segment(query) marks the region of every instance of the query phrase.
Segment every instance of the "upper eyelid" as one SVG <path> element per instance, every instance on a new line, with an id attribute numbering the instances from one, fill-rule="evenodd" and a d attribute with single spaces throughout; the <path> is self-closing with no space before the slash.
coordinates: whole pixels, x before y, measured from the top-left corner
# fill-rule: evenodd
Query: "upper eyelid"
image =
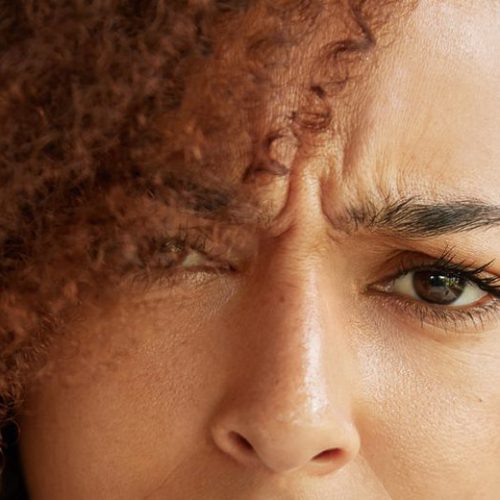
<path id="1" fill-rule="evenodd" d="M 463 275 L 468 280 L 473 283 L 481 289 L 493 295 L 498 298 L 500 298 L 500 278 L 492 275 L 488 277 L 479 277 L 480 273 L 484 271 L 485 266 L 475 267 L 468 267 L 458 263 L 439 264 L 439 260 L 435 263 L 411 266 L 407 268 L 400 268 L 399 272 L 386 280 L 384 281 L 392 281 L 404 275 L 414 272 L 426 270 L 440 269 L 449 272 Z"/>
<path id="2" fill-rule="evenodd" d="M 414 255 L 403 255 L 400 259 L 400 269 L 410 270 L 415 269 L 436 269 L 436 268 L 459 272 L 473 276 L 477 276 L 483 273 L 488 273 L 492 275 L 488 270 L 495 261 L 495 258 L 480 266 L 474 262 L 467 263 L 467 259 L 459 259 L 459 258 L 454 248 L 446 248 L 438 258 L 434 256 L 421 253 L 417 253 Z"/>
<path id="3" fill-rule="evenodd" d="M 444 250 L 438 251 L 433 255 L 425 251 L 420 251 L 416 249 L 404 249 L 396 251 L 392 251 L 388 259 L 383 262 L 380 266 L 376 266 L 374 275 L 371 276 L 370 284 L 367 285 L 368 289 L 376 285 L 380 285 L 388 282 L 412 271 L 417 270 L 441 269 L 450 272 L 455 271 L 463 274 L 470 279 L 474 281 L 483 281 L 487 278 L 494 283 L 497 279 L 500 283 L 500 275 L 486 268 L 496 260 L 491 259 L 487 264 L 480 266 L 475 262 L 471 260 L 467 260 L 459 257 L 460 251 L 453 247 L 447 246 Z M 481 280 L 476 279 L 483 273 L 488 276 L 481 276 Z"/>

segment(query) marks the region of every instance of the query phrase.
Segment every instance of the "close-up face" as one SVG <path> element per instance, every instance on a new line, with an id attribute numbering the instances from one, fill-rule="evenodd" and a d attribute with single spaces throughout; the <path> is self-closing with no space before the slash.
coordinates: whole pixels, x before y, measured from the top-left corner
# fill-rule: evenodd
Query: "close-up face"
<path id="1" fill-rule="evenodd" d="M 177 110 L 159 121 L 171 146 L 170 161 L 149 164 L 150 179 L 167 178 L 177 195 L 171 204 L 152 192 L 145 200 L 115 191 L 110 199 L 135 218 L 122 244 L 132 270 L 100 299 L 74 310 L 62 333 L 47 346 L 47 368 L 27 386 L 16 416 L 19 433 L 20 462 L 30 500 L 76 500 L 269 500 L 498 499 L 500 494 L 500 64 L 500 4 L 496 1 L 448 0 L 351 7 L 345 2 L 271 2 L 260 0 L 219 15 L 209 55 L 185 62 L 185 93 Z M 155 252 L 141 253 L 150 228 L 157 235 Z M 116 218 L 117 236 L 124 225 Z M 259 64 L 251 79 L 246 72 Z"/>

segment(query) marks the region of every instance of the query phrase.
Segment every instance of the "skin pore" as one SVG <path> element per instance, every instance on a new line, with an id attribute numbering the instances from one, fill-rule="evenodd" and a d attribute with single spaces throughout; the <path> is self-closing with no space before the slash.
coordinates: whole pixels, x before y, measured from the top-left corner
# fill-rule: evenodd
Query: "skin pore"
<path id="1" fill-rule="evenodd" d="M 185 216 L 187 247 L 199 241 L 197 228 L 206 227 L 209 235 L 222 230 L 227 235 L 211 247 L 210 236 L 202 249 L 168 248 L 180 263 L 173 273 L 145 291 L 134 281 L 126 282 L 114 300 L 84 313 L 71 334 L 79 343 L 60 341 L 54 369 L 26 394 L 19 418 L 22 465 L 32 500 L 95 499 L 258 500 L 497 499 L 500 482 L 500 299 L 469 284 L 470 303 L 461 306 L 432 304 L 408 295 L 400 271 L 433 266 L 443 255 L 468 269 L 489 265 L 469 278 L 500 277 L 500 190 L 499 96 L 500 8 L 497 2 L 421 1 L 371 61 L 359 61 L 363 76 L 354 76 L 353 89 L 336 99 L 331 127 L 319 133 L 303 133 L 300 144 L 285 136 L 274 153 L 289 171 L 278 178 L 262 172 L 243 187 L 254 204 L 267 210 L 263 221 L 234 225 L 190 214 Z M 311 42 L 295 47 L 280 81 L 305 81 L 317 49 L 345 26 L 332 14 L 319 22 Z M 202 83 L 223 67 L 237 69 L 242 56 L 237 45 L 214 65 L 193 79 L 183 111 L 202 121 Z M 266 94 L 263 121 L 297 98 L 297 89 L 287 84 L 285 94 Z M 432 212 L 421 207 L 467 203 L 472 208 L 453 224 L 459 206 L 448 212 L 448 223 L 432 221 Z M 221 166 L 221 184 L 242 174 Z M 252 27 L 266 21 L 258 10 L 247 20 Z M 237 145 L 229 145 L 228 156 L 238 166 Z"/>

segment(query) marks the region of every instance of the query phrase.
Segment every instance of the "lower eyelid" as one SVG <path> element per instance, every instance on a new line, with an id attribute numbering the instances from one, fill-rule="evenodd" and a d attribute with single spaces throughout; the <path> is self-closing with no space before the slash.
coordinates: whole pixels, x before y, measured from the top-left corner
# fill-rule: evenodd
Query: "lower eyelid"
<path id="1" fill-rule="evenodd" d="M 477 335 L 493 329 L 497 329 L 500 322 L 500 299 L 494 297 L 481 305 L 462 307 L 438 306 L 415 300 L 410 297 L 382 292 L 373 289 L 370 295 L 382 305 L 381 311 L 388 310 L 397 315 L 403 315 L 406 321 L 410 314 L 422 328 L 438 328 L 440 331 L 439 335 L 466 335 L 470 334 Z"/>

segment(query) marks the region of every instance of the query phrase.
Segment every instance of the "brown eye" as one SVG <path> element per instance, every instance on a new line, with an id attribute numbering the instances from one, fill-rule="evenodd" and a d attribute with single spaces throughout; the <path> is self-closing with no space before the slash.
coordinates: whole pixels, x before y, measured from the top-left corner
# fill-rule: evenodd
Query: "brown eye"
<path id="1" fill-rule="evenodd" d="M 441 305 L 449 305 L 457 301 L 464 292 L 467 286 L 467 280 L 463 277 L 452 274 L 430 270 L 425 270 L 421 271 L 417 271 L 413 273 L 413 286 L 415 291 L 419 298 L 428 302 Z"/>
<path id="2" fill-rule="evenodd" d="M 151 246 L 149 260 L 148 258 L 148 263 L 151 267 L 167 269 L 181 263 L 185 257 L 188 251 L 185 246 L 178 242 L 174 241 L 168 241 L 160 243 L 154 242 Z"/>
<path id="3" fill-rule="evenodd" d="M 210 259 L 197 250 L 174 242 L 166 244 L 161 248 L 161 252 L 158 253 L 158 259 L 163 260 L 163 264 L 167 267 L 177 266 L 188 269 L 191 268 L 204 265 L 210 266 Z"/>
<path id="4" fill-rule="evenodd" d="M 472 305 L 478 302 L 489 294 L 478 287 L 477 284 L 456 272 L 449 272 L 445 270 L 433 269 L 427 270 L 416 270 L 405 273 L 387 283 L 375 287 L 384 292 L 413 298 L 418 301 L 441 306 L 456 307 L 460 307 Z"/>
<path id="5" fill-rule="evenodd" d="M 220 269 L 225 268 L 223 264 L 212 258 L 204 252 L 191 247 L 185 243 L 173 240 L 174 241 L 167 241 L 160 245 L 158 249 L 154 251 L 154 258 L 150 260 L 155 267 L 161 267 L 165 269 L 173 268 L 194 269 Z"/>

